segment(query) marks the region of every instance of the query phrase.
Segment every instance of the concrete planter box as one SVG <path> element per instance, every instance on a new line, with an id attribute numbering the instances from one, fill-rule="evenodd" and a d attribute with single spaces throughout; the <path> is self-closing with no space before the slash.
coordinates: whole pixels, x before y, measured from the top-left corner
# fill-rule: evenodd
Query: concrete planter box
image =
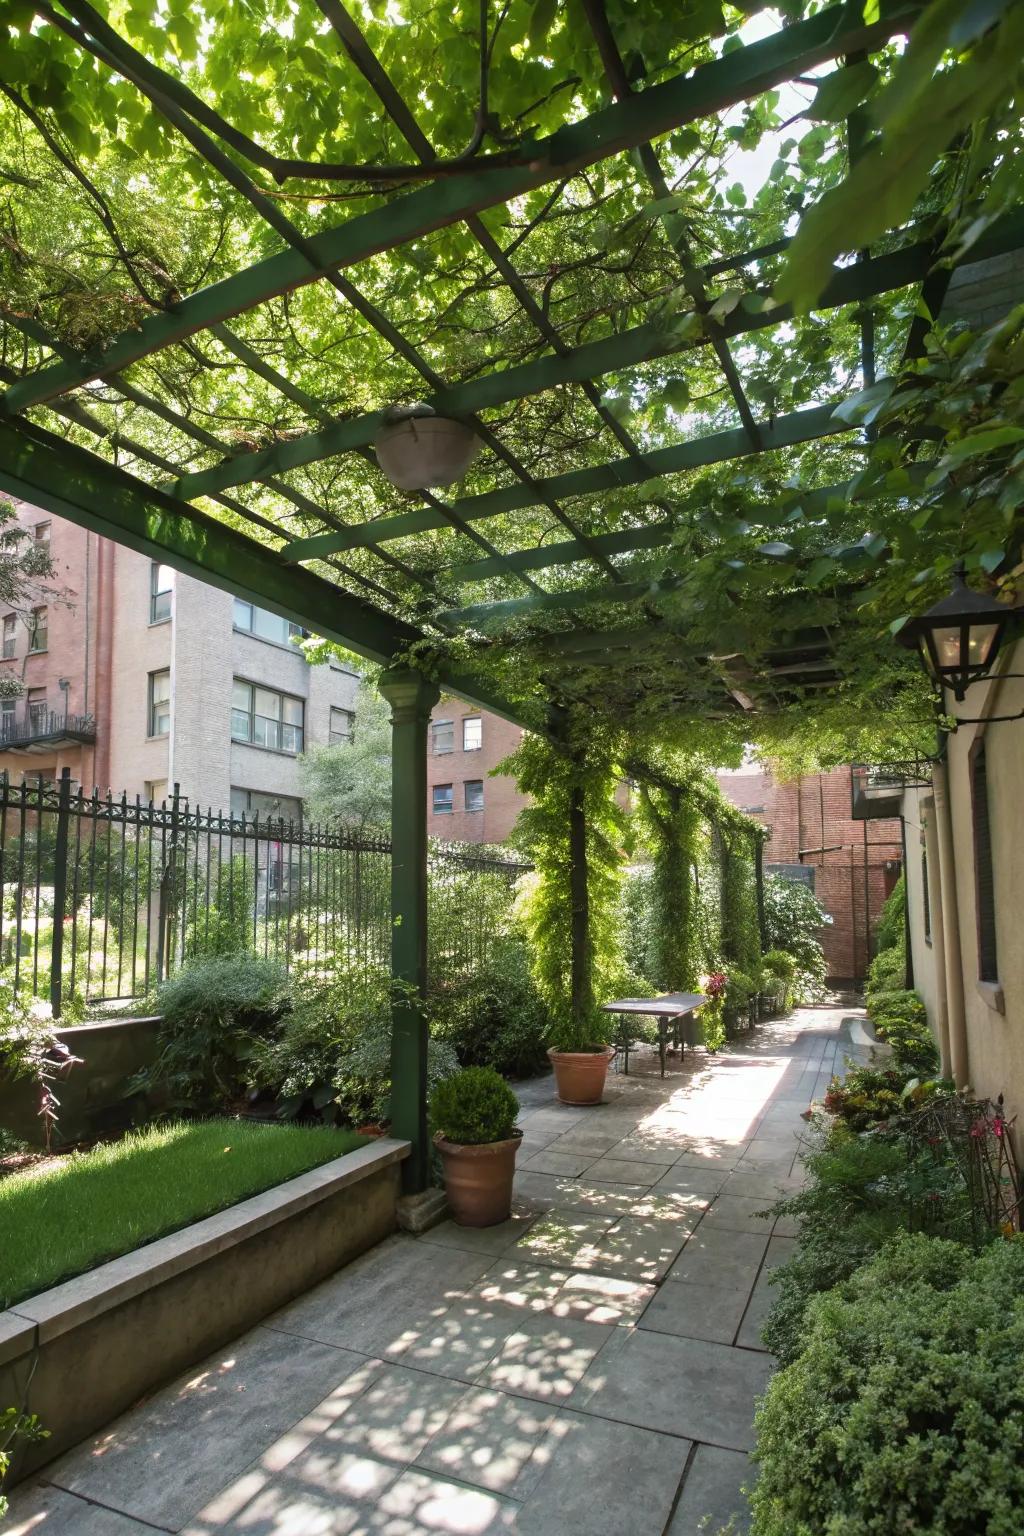
<path id="1" fill-rule="evenodd" d="M 61 1028 L 57 1032 L 72 1053 L 82 1060 L 55 1086 L 61 1112 L 53 1140 L 59 1146 L 121 1129 L 130 1123 L 132 1109 L 141 1107 L 141 1098 L 133 1104 L 125 1098 L 125 1084 L 134 1074 L 156 1058 L 160 1020 L 159 1015 L 89 1023 Z M 31 1145 L 43 1145 L 43 1127 L 38 1116 L 38 1096 L 35 1084 L 30 1080 L 0 1081 L 0 1125 Z"/>
<path id="2" fill-rule="evenodd" d="M 395 1231 L 400 1162 L 409 1154 L 409 1143 L 387 1138 L 378 1141 L 0 1312 L 0 1406 L 17 1405 L 37 1414 L 51 1438 L 15 1453 L 12 1484 L 103 1426 L 147 1392 L 169 1380 Z"/>

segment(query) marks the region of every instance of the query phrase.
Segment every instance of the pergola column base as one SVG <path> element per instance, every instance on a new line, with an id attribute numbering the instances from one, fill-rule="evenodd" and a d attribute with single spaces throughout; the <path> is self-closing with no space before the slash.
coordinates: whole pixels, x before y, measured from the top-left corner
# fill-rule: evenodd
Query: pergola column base
<path id="1" fill-rule="evenodd" d="M 440 1223 L 447 1215 L 447 1203 L 444 1191 L 435 1187 L 399 1197 L 396 1209 L 399 1228 L 413 1234 L 422 1234 Z"/>

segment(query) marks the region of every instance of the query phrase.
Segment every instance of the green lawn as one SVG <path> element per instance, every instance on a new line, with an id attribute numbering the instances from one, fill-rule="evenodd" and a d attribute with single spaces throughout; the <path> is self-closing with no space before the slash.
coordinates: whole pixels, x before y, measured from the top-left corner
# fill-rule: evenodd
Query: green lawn
<path id="1" fill-rule="evenodd" d="M 222 1119 L 196 1123 L 179 1122 L 148 1128 L 81 1154 L 72 1154 L 45 1171 L 14 1174 L 0 1179 L 0 1309 L 295 1176 L 365 1144 L 365 1138 L 330 1128 L 265 1125 Z"/>

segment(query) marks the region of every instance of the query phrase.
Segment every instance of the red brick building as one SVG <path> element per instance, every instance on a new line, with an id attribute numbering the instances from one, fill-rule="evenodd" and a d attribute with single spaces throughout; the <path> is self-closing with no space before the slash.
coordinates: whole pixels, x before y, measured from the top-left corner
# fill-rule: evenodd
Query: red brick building
<path id="1" fill-rule="evenodd" d="M 902 852 L 900 819 L 870 820 L 853 819 L 850 767 L 781 783 L 756 767 L 719 773 L 719 786 L 731 802 L 771 830 L 765 849 L 765 869 L 807 883 L 834 921 L 821 934 L 830 980 L 838 984 L 860 982 L 864 977 L 873 952 L 873 934 L 881 908 L 900 873 Z"/>
<path id="2" fill-rule="evenodd" d="M 492 714 L 476 709 L 463 701 L 445 697 L 432 711 L 428 748 L 426 795 L 429 834 L 446 840 L 497 844 L 508 839 L 524 801 L 511 777 L 503 775 L 491 777 L 491 770 L 517 748 L 523 734 L 521 728 Z"/>

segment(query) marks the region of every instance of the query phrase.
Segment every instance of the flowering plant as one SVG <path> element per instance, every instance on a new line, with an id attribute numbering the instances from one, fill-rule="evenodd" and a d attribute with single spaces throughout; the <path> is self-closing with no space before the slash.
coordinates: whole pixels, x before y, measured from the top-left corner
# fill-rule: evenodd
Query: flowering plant
<path id="1" fill-rule="evenodd" d="M 727 974 L 723 971 L 709 973 L 705 981 L 704 990 L 706 995 L 712 999 L 716 999 L 723 995 L 728 983 Z"/>

